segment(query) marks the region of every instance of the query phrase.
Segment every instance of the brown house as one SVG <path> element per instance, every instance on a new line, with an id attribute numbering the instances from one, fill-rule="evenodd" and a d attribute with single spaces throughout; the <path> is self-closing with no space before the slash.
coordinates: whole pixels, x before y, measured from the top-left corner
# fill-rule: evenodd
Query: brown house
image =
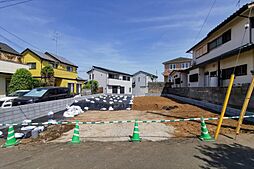
<path id="1" fill-rule="evenodd" d="M 179 57 L 165 62 L 163 62 L 164 68 L 163 77 L 164 75 L 164 82 L 173 82 L 172 75 L 171 77 L 171 72 L 175 70 L 183 70 L 188 69 L 191 65 L 191 63 L 192 59 L 184 57 Z"/>

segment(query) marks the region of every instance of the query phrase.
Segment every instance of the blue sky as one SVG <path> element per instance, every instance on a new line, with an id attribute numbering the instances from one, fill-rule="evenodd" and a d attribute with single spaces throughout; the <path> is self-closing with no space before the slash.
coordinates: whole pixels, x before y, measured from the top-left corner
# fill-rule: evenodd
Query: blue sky
<path id="1" fill-rule="evenodd" d="M 58 49 L 58 54 L 70 60 L 79 66 L 79 73 L 81 77 L 87 78 L 86 72 L 94 65 L 100 66 L 129 73 L 135 73 L 136 71 L 143 70 L 155 74 L 156 70 L 160 80 L 162 80 L 163 67 L 162 62 L 181 56 L 191 57 L 191 55 L 184 53 L 200 39 L 206 35 L 210 30 L 239 8 L 236 4 L 238 0 L 216 1 L 215 5 L 201 33 L 195 41 L 195 39 L 209 10 L 213 0 L 107 0 L 33 0 L 33 1 L 7 8 L 0 9 L 0 25 L 31 43 L 42 51 L 56 52 L 55 42 L 53 39 L 54 32 L 59 32 Z M 0 35 L 7 37 L 10 41 L 5 39 L 0 36 L 0 41 L 5 42 L 20 52 L 27 48 L 34 48 L 16 38 L 0 29 Z M 250 1 L 242 0 L 241 6 Z M 0 7 L 6 5 L 6 3 L 0 3 Z"/>

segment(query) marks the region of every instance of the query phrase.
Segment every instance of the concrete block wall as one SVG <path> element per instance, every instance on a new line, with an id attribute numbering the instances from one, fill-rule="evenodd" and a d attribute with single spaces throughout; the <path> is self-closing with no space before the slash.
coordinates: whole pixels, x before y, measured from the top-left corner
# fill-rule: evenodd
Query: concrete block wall
<path id="1" fill-rule="evenodd" d="M 220 113 L 222 108 L 222 105 L 219 105 L 207 102 L 202 101 L 180 96 L 169 94 L 162 94 L 162 96 L 171 98 L 187 103 L 198 106 L 200 107 L 209 109 L 214 111 Z M 235 108 L 227 107 L 226 113 L 226 116 L 239 116 L 240 114 L 240 110 Z M 246 118 L 245 121 L 249 122 L 254 123 L 254 118 Z M 254 115 L 254 113 L 252 112 L 246 112 L 246 115 Z"/>
<path id="2" fill-rule="evenodd" d="M 28 119 L 32 120 L 41 117 L 45 116 L 49 113 L 47 112 L 53 111 L 54 113 L 65 110 L 66 106 L 67 105 L 71 105 L 74 101 L 75 100 L 84 100 L 85 98 L 89 98 L 99 96 L 99 94 L 95 95 L 83 96 L 81 97 L 64 99 L 51 101 L 44 102 L 17 106 L 10 108 L 1 108 L 0 111 L 0 124 L 11 123 L 21 123 L 23 120 Z M 0 127 L 0 128 L 4 128 L 2 127 Z"/>

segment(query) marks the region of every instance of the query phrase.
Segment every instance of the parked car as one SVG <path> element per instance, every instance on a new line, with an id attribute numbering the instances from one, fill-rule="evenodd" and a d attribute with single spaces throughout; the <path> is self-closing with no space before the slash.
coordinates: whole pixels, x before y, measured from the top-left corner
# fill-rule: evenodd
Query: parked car
<path id="1" fill-rule="evenodd" d="M 13 101 L 13 106 L 15 106 L 27 104 L 33 103 L 42 102 L 48 101 L 62 99 L 71 97 L 70 96 L 70 92 L 68 88 L 60 87 L 43 87 L 41 88 L 37 88 L 33 89 L 29 92 L 23 96 L 15 99 Z"/>
<path id="2" fill-rule="evenodd" d="M 13 100 L 24 95 L 30 91 L 31 90 L 18 90 L 8 95 L 6 96 L 8 97 L 0 98 L 0 108 L 7 108 L 12 107 L 12 104 Z"/>

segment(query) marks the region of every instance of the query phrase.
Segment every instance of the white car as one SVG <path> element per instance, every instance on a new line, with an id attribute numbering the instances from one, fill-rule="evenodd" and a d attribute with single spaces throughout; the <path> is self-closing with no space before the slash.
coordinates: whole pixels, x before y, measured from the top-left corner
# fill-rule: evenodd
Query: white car
<path id="1" fill-rule="evenodd" d="M 0 108 L 7 108 L 12 107 L 12 101 L 17 98 L 22 96 L 29 92 L 31 90 L 18 90 L 10 94 L 6 97 L 2 98 L 0 98 Z"/>

